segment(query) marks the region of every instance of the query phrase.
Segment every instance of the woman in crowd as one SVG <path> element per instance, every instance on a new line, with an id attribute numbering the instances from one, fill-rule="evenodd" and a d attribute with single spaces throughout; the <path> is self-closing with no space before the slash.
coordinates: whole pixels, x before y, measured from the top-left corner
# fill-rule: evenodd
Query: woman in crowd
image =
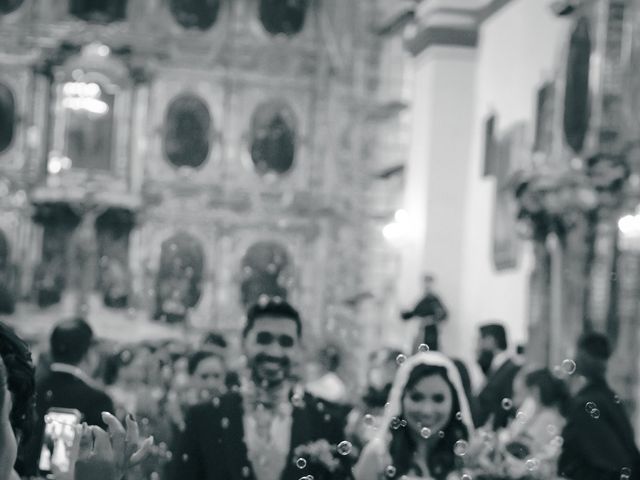
<path id="1" fill-rule="evenodd" d="M 466 443 L 474 428 L 469 406 L 458 371 L 453 362 L 438 352 L 422 352 L 411 357 L 402 364 L 393 383 L 385 416 L 378 434 L 365 448 L 354 470 L 355 480 L 379 480 L 385 478 L 400 478 L 404 476 L 413 476 L 438 480 L 446 479 L 450 474 L 462 467 L 462 462 L 456 455 L 456 451 L 463 456 Z"/>
<path id="2" fill-rule="evenodd" d="M 555 377 L 546 367 L 528 372 L 524 372 L 522 376 L 518 376 L 514 382 L 514 403 L 518 406 L 520 413 L 504 431 L 503 435 L 507 436 L 512 439 L 523 439 L 535 449 L 542 448 L 561 432 L 565 422 L 563 414 L 569 395 L 565 382 Z M 533 445 L 534 441 L 538 445 Z"/>
<path id="3" fill-rule="evenodd" d="M 514 403 L 518 408 L 518 413 L 508 426 L 498 433 L 499 441 L 505 453 L 505 464 L 509 473 L 514 477 L 524 477 L 528 472 L 526 459 L 536 458 L 536 474 L 545 478 L 554 478 L 561 449 L 561 441 L 559 436 L 566 422 L 563 415 L 569 395 L 565 382 L 555 377 L 547 368 L 525 371 L 516 377 L 514 384 Z"/>
<path id="4" fill-rule="evenodd" d="M 34 369 L 27 345 L 7 327 L 0 322 L 0 480 L 18 480 L 18 475 L 14 472 L 20 442 L 29 435 L 34 421 L 35 390 Z M 78 458 L 75 464 L 75 480 L 120 480 L 127 469 L 143 460 L 148 454 L 154 441 L 150 436 L 139 446 L 138 424 L 129 416 L 126 422 L 126 428 L 113 416 L 105 412 L 102 418 L 108 426 L 108 433 L 96 426 L 77 426 L 76 447 Z"/>
<path id="5" fill-rule="evenodd" d="M 352 443 L 354 454 L 359 455 L 366 444 L 375 437 L 380 425 L 391 388 L 398 367 L 397 358 L 403 352 L 392 348 L 383 348 L 372 353 L 369 357 L 369 363 L 364 390 L 361 400 L 351 411 L 348 416 L 345 432 L 348 440 Z"/>

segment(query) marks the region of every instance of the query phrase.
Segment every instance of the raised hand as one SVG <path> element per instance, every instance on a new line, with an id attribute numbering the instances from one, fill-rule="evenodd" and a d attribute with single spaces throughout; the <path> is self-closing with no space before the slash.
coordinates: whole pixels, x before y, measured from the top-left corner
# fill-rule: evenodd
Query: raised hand
<path id="1" fill-rule="evenodd" d="M 140 445 L 139 438 L 139 431 L 137 423 L 129 414 L 126 419 L 126 429 L 116 417 L 106 412 L 102 412 L 102 418 L 108 428 L 108 433 L 96 426 L 88 426 L 84 424 L 78 427 L 78 433 L 75 438 L 78 443 L 78 458 L 75 464 L 75 480 L 120 480 L 128 469 L 139 463 L 147 457 L 153 444 L 153 437 L 148 437 Z"/>

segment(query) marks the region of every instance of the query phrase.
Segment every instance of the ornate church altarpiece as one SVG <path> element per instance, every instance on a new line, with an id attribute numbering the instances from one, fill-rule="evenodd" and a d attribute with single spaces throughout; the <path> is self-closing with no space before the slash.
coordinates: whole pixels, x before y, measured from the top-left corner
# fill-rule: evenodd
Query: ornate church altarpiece
<path id="1" fill-rule="evenodd" d="M 265 294 L 289 298 L 303 312 L 310 336 L 325 337 L 330 327 L 357 332 L 359 309 L 343 302 L 362 290 L 365 249 L 361 240 L 367 212 L 362 202 L 364 183 L 354 182 L 353 172 L 363 172 L 376 161 L 364 157 L 362 125 L 375 100 L 374 63 L 379 41 L 367 27 L 374 18 L 368 2 L 319 2 L 280 0 L 105 2 L 75 0 L 71 2 L 25 2 L 0 11 L 0 166 L 9 192 L 0 199 L 0 227 L 6 232 L 11 260 L 21 259 L 15 296 L 19 301 L 15 320 L 36 335 L 54 318 L 75 312 L 89 315 L 107 335 L 118 337 L 126 331 L 157 335 L 167 330 L 185 332 L 216 328 L 231 332 L 239 330 L 245 305 Z M 337 129 L 331 119 L 349 117 L 349 128 Z"/>

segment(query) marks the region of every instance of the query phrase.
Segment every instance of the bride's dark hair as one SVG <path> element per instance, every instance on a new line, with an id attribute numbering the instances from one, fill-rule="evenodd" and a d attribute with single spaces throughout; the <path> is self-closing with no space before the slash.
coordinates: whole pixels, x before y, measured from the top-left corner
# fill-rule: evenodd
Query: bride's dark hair
<path id="1" fill-rule="evenodd" d="M 401 403 L 405 396 L 423 377 L 440 376 L 448 385 L 452 394 L 452 407 L 447 425 L 442 429 L 443 435 L 432 431 L 432 435 L 437 437 L 438 441 L 430 451 L 427 460 L 430 475 L 437 480 L 442 480 L 457 467 L 454 449 L 455 443 L 459 440 L 468 440 L 469 433 L 466 426 L 456 414 L 460 411 L 459 395 L 464 395 L 464 392 L 458 392 L 450 381 L 445 367 L 421 364 L 416 366 L 410 373 L 402 394 Z M 409 431 L 409 426 L 394 429 L 391 425 L 390 427 L 391 438 L 389 451 L 395 471 L 394 478 L 399 478 L 407 474 L 412 466 L 412 459 L 417 446 Z M 421 472 L 424 476 L 427 472 Z"/>

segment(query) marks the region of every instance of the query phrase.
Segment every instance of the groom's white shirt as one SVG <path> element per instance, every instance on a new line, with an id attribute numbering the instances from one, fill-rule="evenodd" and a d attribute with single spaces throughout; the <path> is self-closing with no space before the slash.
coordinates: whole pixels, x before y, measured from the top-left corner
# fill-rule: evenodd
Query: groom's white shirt
<path id="1" fill-rule="evenodd" d="M 291 436 L 293 407 L 288 399 L 291 388 L 288 384 L 279 394 L 279 401 L 274 409 L 256 408 L 252 401 L 247 401 L 247 397 L 255 397 L 256 393 L 254 384 L 250 382 L 243 382 L 242 388 L 244 407 L 243 421 L 244 435 L 244 441 L 247 448 L 248 456 L 253 468 L 257 480 L 279 480 L 286 466 L 291 444 Z"/>

